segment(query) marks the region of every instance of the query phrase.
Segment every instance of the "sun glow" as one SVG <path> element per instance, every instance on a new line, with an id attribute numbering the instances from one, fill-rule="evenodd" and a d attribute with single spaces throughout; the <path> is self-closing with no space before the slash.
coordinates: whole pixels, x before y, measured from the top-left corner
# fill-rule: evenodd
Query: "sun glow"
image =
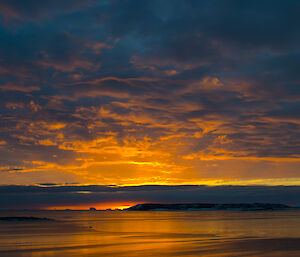
<path id="1" fill-rule="evenodd" d="M 110 202 L 112 203 L 106 202 L 108 203 L 100 203 L 102 204 L 97 203 L 86 205 L 88 204 L 82 205 L 70 205 L 58 206 L 54 206 L 43 208 L 41 209 L 48 210 L 89 210 L 94 208 L 97 210 L 123 210 L 128 208 L 137 204 L 138 203 L 128 202 Z"/>

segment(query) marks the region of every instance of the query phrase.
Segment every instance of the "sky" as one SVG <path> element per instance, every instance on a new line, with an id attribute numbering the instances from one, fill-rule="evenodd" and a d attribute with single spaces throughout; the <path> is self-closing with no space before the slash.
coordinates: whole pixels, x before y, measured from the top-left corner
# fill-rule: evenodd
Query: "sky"
<path id="1" fill-rule="evenodd" d="M 218 191 L 219 186 L 287 186 L 300 186 L 300 29 L 300 2 L 296 0 L 254 0 L 250 1 L 228 0 L 151 0 L 147 1 L 133 0 L 44 0 L 0 0 L 0 183 L 4 189 L 18 185 L 20 192 L 31 186 L 45 190 L 49 187 L 79 187 L 93 185 L 123 187 L 149 185 L 161 185 L 163 190 L 168 185 L 207 185 Z"/>

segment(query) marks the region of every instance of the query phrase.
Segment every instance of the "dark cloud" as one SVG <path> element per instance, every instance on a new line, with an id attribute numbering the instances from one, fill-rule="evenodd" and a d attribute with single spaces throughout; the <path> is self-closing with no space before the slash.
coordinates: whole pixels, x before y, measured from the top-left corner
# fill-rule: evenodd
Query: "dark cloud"
<path id="1" fill-rule="evenodd" d="M 26 1 L 26 4 L 24 1 L 16 0 L 9 1 L 3 0 L 0 4 L 0 13 L 6 17 L 17 19 L 32 21 L 35 20 L 49 18 L 59 14 L 73 11 L 77 7 L 79 6 L 80 2 L 88 3 L 90 1 L 76 1 L 78 0 L 67 1 L 53 0 L 55 1 L 46 0 L 42 2 L 33 0 Z"/>
<path id="2" fill-rule="evenodd" d="M 214 203 L 251 203 L 255 202 L 276 203 L 283 203 L 292 205 L 299 204 L 298 196 L 300 188 L 295 186 L 291 187 L 275 186 L 221 186 L 217 187 L 197 186 L 143 186 L 127 187 L 105 186 L 57 186 L 49 183 L 42 186 L 0 186 L 1 197 L 0 204 L 0 208 L 45 208 L 63 206 L 77 206 L 119 202 L 146 203 L 193 203 L 197 202 Z"/>

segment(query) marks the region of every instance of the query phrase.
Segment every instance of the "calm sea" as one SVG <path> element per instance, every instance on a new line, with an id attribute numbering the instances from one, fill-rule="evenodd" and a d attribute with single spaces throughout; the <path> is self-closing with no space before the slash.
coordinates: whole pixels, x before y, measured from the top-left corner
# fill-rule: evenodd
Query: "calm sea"
<path id="1" fill-rule="evenodd" d="M 190 257 L 194 256 L 217 257 L 261 256 L 266 257 L 300 257 L 300 211 L 290 210 L 288 211 L 198 211 L 176 212 L 120 212 L 114 211 L 110 212 L 68 211 L 48 211 L 0 212 L 0 217 L 9 216 L 26 216 L 45 217 L 54 219 L 57 221 L 17 222 L 0 222 L 0 257 L 7 257 L 99 257 L 106 256 L 130 257 L 137 256 L 148 257 L 181 256 Z"/>

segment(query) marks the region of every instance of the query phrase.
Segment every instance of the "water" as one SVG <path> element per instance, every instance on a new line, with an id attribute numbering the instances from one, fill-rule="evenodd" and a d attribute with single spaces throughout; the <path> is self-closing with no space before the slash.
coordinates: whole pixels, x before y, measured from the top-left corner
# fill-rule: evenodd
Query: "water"
<path id="1" fill-rule="evenodd" d="M 82 257 L 86 256 L 91 257 L 113 256 L 130 257 L 140 256 L 145 257 L 172 257 L 181 256 L 190 257 L 194 256 L 217 257 L 261 256 L 266 257 L 300 257 L 300 211 L 290 210 L 288 211 L 201 211 L 179 212 L 116 212 L 60 211 L 48 211 L 0 212 L 0 217 L 9 216 L 24 216 L 45 217 L 57 220 L 53 222 L 46 221 L 30 222 L 0 222 L 0 257 Z"/>

